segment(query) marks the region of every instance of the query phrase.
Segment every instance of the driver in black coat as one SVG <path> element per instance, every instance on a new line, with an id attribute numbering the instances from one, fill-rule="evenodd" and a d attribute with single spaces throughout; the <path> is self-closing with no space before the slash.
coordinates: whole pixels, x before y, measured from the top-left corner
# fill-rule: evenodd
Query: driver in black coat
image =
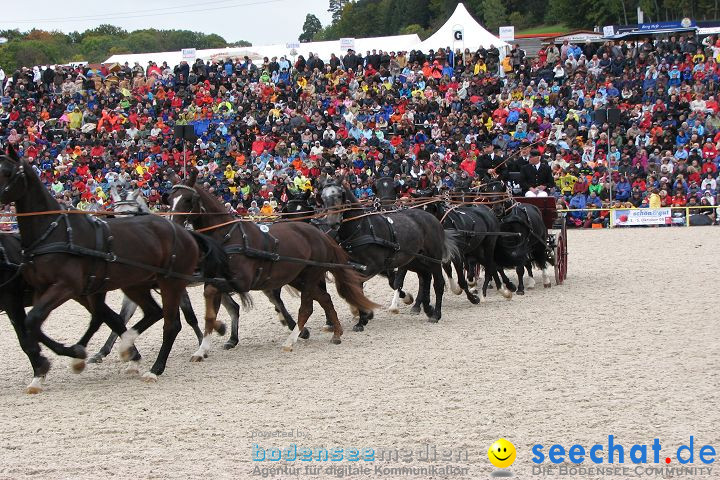
<path id="1" fill-rule="evenodd" d="M 522 193 L 527 197 L 547 197 L 555 185 L 554 180 L 550 166 L 546 162 L 542 161 L 538 150 L 534 149 L 530 152 L 529 164 L 521 167 L 521 182 Z"/>
<path id="2" fill-rule="evenodd" d="M 491 144 L 486 144 L 484 153 L 477 159 L 475 171 L 476 176 L 486 182 L 496 178 L 503 178 L 506 169 L 505 160 L 501 155 L 501 150 L 499 146 L 494 146 Z"/>

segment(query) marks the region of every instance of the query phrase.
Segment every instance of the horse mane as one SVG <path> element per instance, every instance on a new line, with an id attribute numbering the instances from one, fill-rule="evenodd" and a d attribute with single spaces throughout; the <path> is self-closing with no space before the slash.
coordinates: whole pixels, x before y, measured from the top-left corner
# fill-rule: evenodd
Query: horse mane
<path id="1" fill-rule="evenodd" d="M 208 213 L 214 213 L 230 215 L 225 207 L 216 196 L 211 194 L 207 189 L 197 184 L 194 188 L 200 196 L 202 203 L 202 205 Z"/>

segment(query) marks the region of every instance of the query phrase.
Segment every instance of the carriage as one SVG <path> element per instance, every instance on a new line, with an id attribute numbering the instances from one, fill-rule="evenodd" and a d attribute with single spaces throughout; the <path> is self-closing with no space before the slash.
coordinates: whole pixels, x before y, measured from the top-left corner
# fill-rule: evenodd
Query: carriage
<path id="1" fill-rule="evenodd" d="M 544 223 L 548 230 L 548 249 L 552 251 L 555 259 L 555 266 L 554 268 L 556 285 L 561 285 L 567 276 L 567 259 L 568 255 L 567 242 L 567 230 L 565 214 L 557 211 L 556 200 L 554 197 L 516 197 L 515 200 L 520 203 L 531 204 L 535 206 L 541 211 Z"/>

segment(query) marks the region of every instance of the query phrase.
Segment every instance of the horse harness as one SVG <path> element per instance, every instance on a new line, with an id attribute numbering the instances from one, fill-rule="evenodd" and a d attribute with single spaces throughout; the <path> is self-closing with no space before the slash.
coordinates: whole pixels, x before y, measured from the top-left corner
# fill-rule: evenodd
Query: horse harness
<path id="1" fill-rule="evenodd" d="M 385 258 L 385 266 L 389 267 L 393 264 L 395 257 L 398 253 L 403 253 L 433 263 L 442 263 L 442 260 L 433 258 L 419 253 L 413 253 L 402 250 L 398 242 L 393 220 L 385 214 L 379 214 L 378 215 L 364 216 L 357 224 L 351 233 L 345 239 L 340 239 L 338 243 L 351 255 L 354 249 L 367 245 L 377 245 L 381 247 L 389 249 L 393 252 Z M 376 232 L 376 226 L 373 225 L 372 219 L 378 217 L 386 221 L 390 239 L 388 240 L 380 236 Z M 369 233 L 364 232 L 363 227 L 366 223 Z"/>
<path id="2" fill-rule="evenodd" d="M 118 263 L 150 271 L 161 275 L 166 278 L 173 277 L 196 283 L 200 278 L 177 273 L 172 270 L 177 256 L 177 232 L 175 224 L 171 222 L 173 235 L 171 255 L 168 263 L 164 268 L 146 264 L 129 259 L 118 257 L 113 251 L 113 240 L 108 223 L 104 220 L 91 216 L 83 216 L 89 223 L 95 234 L 95 248 L 89 248 L 76 244 L 74 240 L 74 232 L 67 213 L 62 213 L 51 223 L 43 234 L 29 246 L 22 249 L 23 265 L 31 265 L 36 257 L 49 254 L 67 254 L 94 258 L 101 261 L 92 262 L 91 269 L 81 295 L 85 296 L 102 291 L 105 283 L 109 281 L 108 274 L 108 263 Z M 66 227 L 67 240 L 63 242 L 42 243 L 60 226 L 63 222 Z"/>

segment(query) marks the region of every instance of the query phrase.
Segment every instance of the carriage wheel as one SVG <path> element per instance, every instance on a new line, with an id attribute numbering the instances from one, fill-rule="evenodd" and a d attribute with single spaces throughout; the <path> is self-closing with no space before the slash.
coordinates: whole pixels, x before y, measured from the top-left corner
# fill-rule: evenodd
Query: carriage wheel
<path id="1" fill-rule="evenodd" d="M 557 236 L 555 271 L 555 275 L 556 285 L 561 285 L 567 277 L 567 260 L 568 255 L 567 248 L 567 235 L 566 230 L 563 225 L 562 231 Z"/>

